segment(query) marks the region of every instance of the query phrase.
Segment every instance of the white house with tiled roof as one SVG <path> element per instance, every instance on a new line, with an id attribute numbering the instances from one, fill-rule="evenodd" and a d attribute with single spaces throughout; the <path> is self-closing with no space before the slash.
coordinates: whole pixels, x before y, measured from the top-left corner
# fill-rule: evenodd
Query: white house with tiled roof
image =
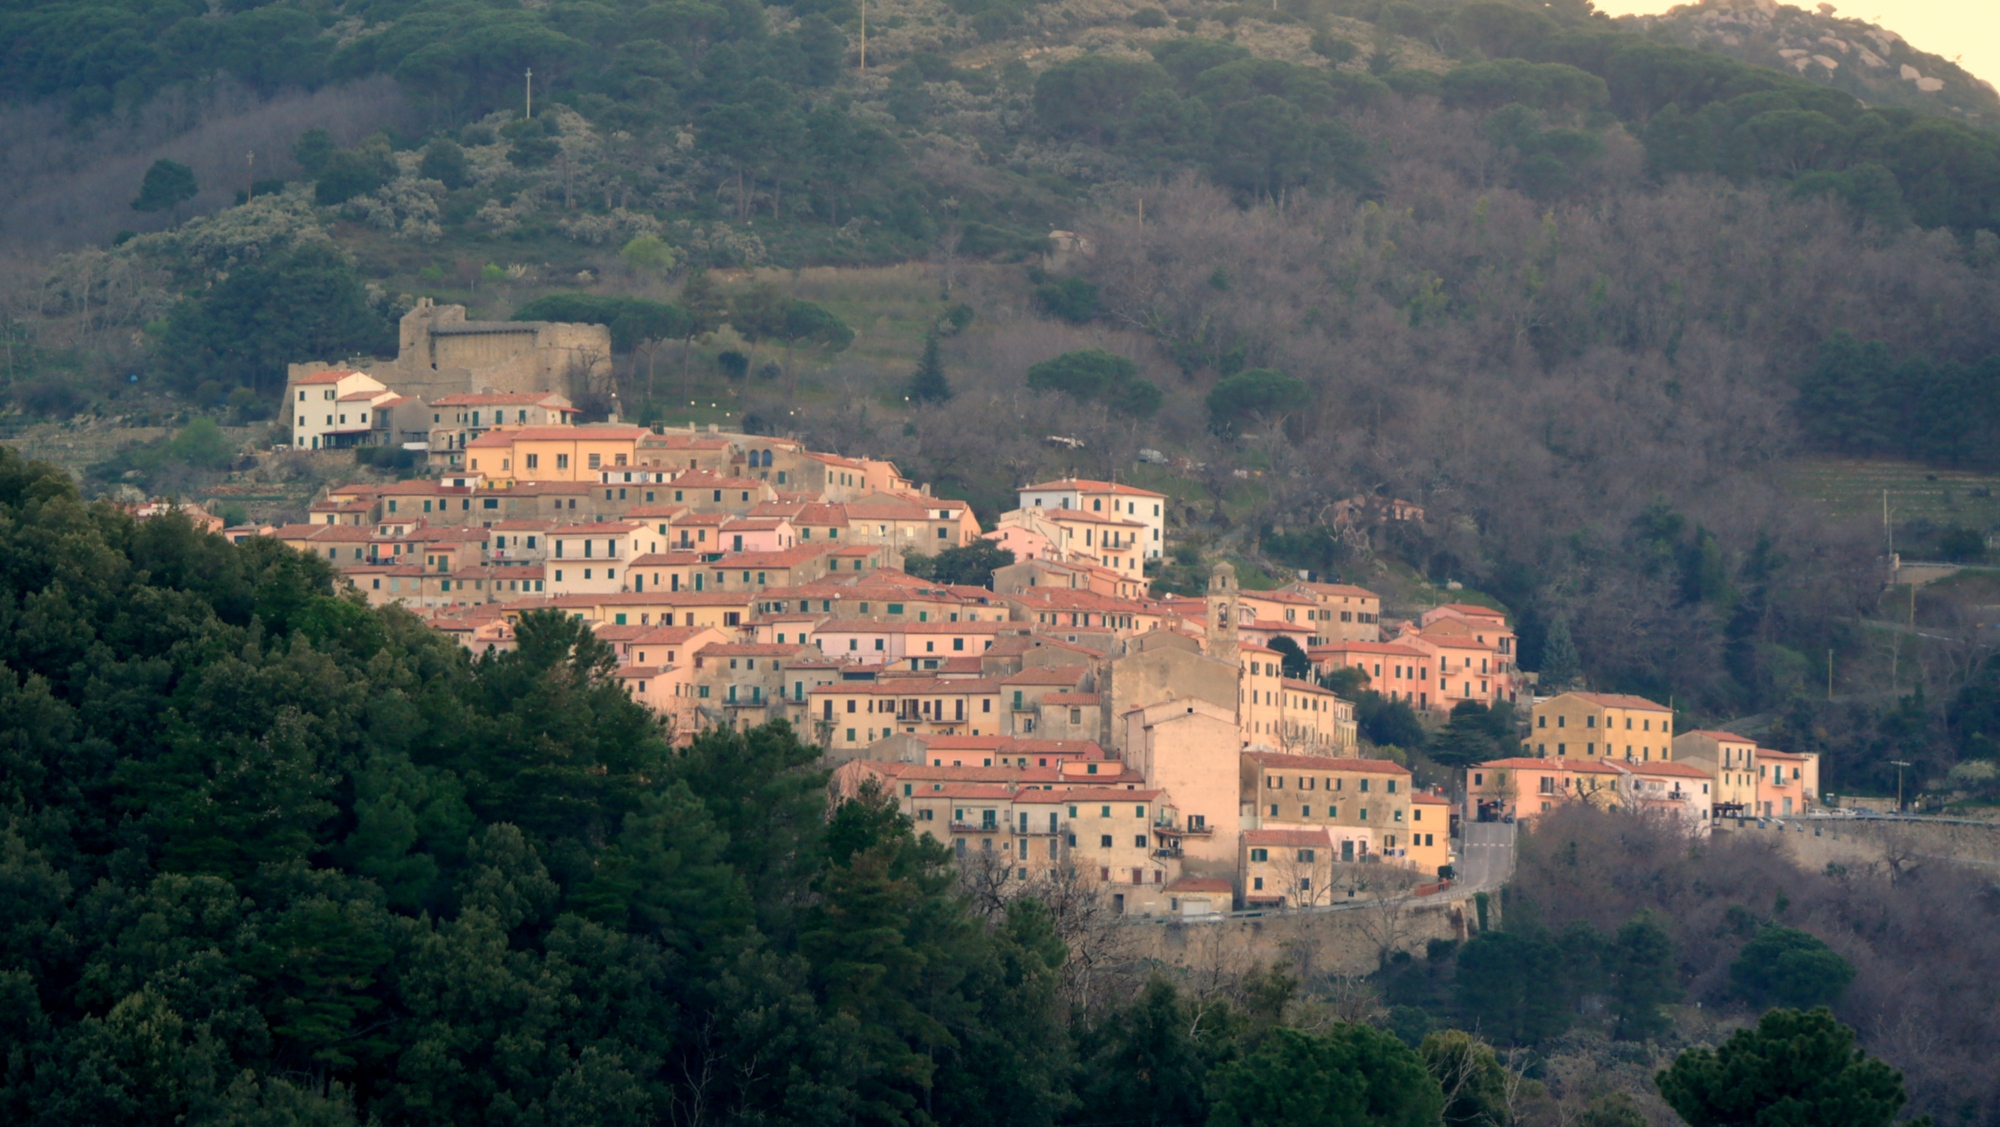
<path id="1" fill-rule="evenodd" d="M 288 385 L 286 398 L 292 418 L 292 448 L 310 450 L 339 448 L 374 444 L 378 405 L 403 398 L 372 377 L 359 371 L 327 369 L 300 376 Z"/>
<path id="2" fill-rule="evenodd" d="M 1019 490 L 1019 508 L 1070 509 L 1125 518 L 1145 526 L 1141 541 L 1144 558 L 1158 558 L 1163 555 L 1166 495 L 1120 483 L 1076 478 L 1068 478 L 1029 485 Z"/>

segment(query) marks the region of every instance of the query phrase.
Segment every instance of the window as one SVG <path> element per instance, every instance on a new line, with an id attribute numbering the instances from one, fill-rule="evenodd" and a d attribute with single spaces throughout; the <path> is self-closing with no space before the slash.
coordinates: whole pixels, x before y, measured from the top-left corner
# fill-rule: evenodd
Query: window
<path id="1" fill-rule="evenodd" d="M 1250 850 L 1250 860 L 1253 862 L 1264 862 L 1268 860 L 1268 850 L 1264 848 L 1254 848 Z"/>
<path id="2" fill-rule="evenodd" d="M 1100 836 L 1100 846 L 1107 849 L 1112 847 L 1113 843 L 1112 835 L 1106 834 Z"/>
<path id="3" fill-rule="evenodd" d="M 539 455 L 534 453 L 526 454 L 526 467 L 531 470 L 539 468 Z"/>
<path id="4" fill-rule="evenodd" d="M 1315 859 L 1315 851 L 1311 849 L 1299 849 L 1297 853 L 1297 860 L 1302 863 L 1312 863 Z"/>

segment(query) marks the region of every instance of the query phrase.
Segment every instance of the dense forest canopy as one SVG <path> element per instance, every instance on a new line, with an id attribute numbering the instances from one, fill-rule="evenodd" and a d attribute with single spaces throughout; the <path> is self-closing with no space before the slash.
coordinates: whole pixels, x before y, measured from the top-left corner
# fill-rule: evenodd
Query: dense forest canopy
<path id="1" fill-rule="evenodd" d="M 1394 91 L 1491 116 L 1487 132 L 1515 156 L 1512 178 L 1535 196 L 1561 196 L 1615 128 L 1641 138 L 1654 174 L 1707 173 L 1782 181 L 1801 193 L 1834 195 L 1873 220 L 1970 231 L 2000 226 L 2000 135 L 1946 115 L 1872 106 L 1822 83 L 1661 40 L 1570 5 L 1299 0 L 1262 18 L 1298 23 L 1371 21 L 1378 39 L 1420 45 L 1447 69 L 1402 63 L 1395 50 L 1320 33 L 1312 65 L 1254 56 L 1243 46 L 1156 31 L 1122 50 L 1067 59 L 1034 71 L 1018 63 L 962 67 L 936 51 L 1021 39 L 1036 5 L 942 6 L 920 17 L 934 32 L 876 45 L 876 79 L 857 78 L 858 10 L 850 3 L 565 3 L 525 8 L 436 1 L 238 5 L 8 2 L 0 12 L 0 96 L 61 104 L 77 126 L 140 110 L 161 94 L 230 80 L 265 94 L 391 77 L 438 130 L 451 131 L 523 104 L 530 68 L 541 105 L 574 107 L 606 139 L 628 189 L 660 176 L 650 148 L 690 135 L 709 176 L 732 187 L 728 214 L 838 226 L 858 215 L 886 225 L 909 245 L 927 239 L 947 198 L 982 255 L 1014 248 L 1093 179 L 1153 177 L 1190 164 L 1248 199 L 1316 189 L 1371 190 L 1370 162 L 1350 123 Z M 509 155 L 526 168 L 577 148 L 552 136 L 547 118 L 508 127 Z M 1031 151 L 1043 143 L 1076 143 L 1103 154 L 1064 169 Z M 936 143 L 973 141 L 988 172 L 971 178 Z M 1229 28 L 1250 14 L 1216 12 Z"/>

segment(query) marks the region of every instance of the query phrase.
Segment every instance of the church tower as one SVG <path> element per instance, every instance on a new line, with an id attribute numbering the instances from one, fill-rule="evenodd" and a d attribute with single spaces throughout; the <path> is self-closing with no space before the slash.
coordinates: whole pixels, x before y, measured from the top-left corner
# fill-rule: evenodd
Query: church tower
<path id="1" fill-rule="evenodd" d="M 1238 630 L 1238 593 L 1236 576 L 1233 566 L 1226 562 L 1217 562 L 1211 570 L 1207 593 L 1207 621 L 1206 648 L 1209 657 L 1233 663 L 1237 660 Z"/>

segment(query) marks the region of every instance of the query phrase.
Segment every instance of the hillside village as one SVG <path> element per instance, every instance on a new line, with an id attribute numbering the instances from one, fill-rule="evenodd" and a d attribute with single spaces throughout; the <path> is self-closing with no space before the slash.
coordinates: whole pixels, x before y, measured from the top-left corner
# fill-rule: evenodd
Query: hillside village
<path id="1" fill-rule="evenodd" d="M 1726 731 L 1675 732 L 1671 708 L 1639 697 L 1573 691 L 1538 698 L 1505 613 L 1456 602 L 1392 622 L 1374 590 L 1302 578 L 1270 591 L 1241 590 L 1227 561 L 1211 565 L 1204 598 L 1152 595 L 1145 566 L 1169 550 L 1164 495 L 1119 482 L 1068 478 L 1028 483 L 992 528 L 882 459 L 814 451 L 794 440 L 719 430 L 584 422 L 559 387 L 590 377 L 601 326 L 465 322 L 461 308 L 423 305 L 406 315 L 396 361 L 293 364 L 284 398 L 297 449 L 325 451 L 391 443 L 422 452 L 435 477 L 331 486 L 301 524 L 216 528 L 233 541 L 262 535 L 328 561 L 374 606 L 401 605 L 476 653 L 511 650 L 522 615 L 554 610 L 582 620 L 616 657 L 615 678 L 684 745 L 712 725 L 740 730 L 783 719 L 823 749 L 840 795 L 880 791 L 965 865 L 1018 888 L 1060 874 L 1100 884 L 1119 914 L 1198 917 L 1245 909 L 1296 908 L 1448 887 L 1465 823 L 1528 823 L 1566 801 L 1654 812 L 1701 836 L 1732 821 L 1801 815 L 1819 800 L 1817 756 L 1776 751 Z M 1467 768 L 1458 799 L 1414 786 L 1410 767 L 1361 745 L 1352 703 L 1321 683 L 1339 673 L 1436 723 L 1463 703 L 1516 705 L 1528 723 L 1521 754 Z M 982 547 L 997 550 L 990 588 L 923 579 L 903 570 L 910 556 Z"/>

